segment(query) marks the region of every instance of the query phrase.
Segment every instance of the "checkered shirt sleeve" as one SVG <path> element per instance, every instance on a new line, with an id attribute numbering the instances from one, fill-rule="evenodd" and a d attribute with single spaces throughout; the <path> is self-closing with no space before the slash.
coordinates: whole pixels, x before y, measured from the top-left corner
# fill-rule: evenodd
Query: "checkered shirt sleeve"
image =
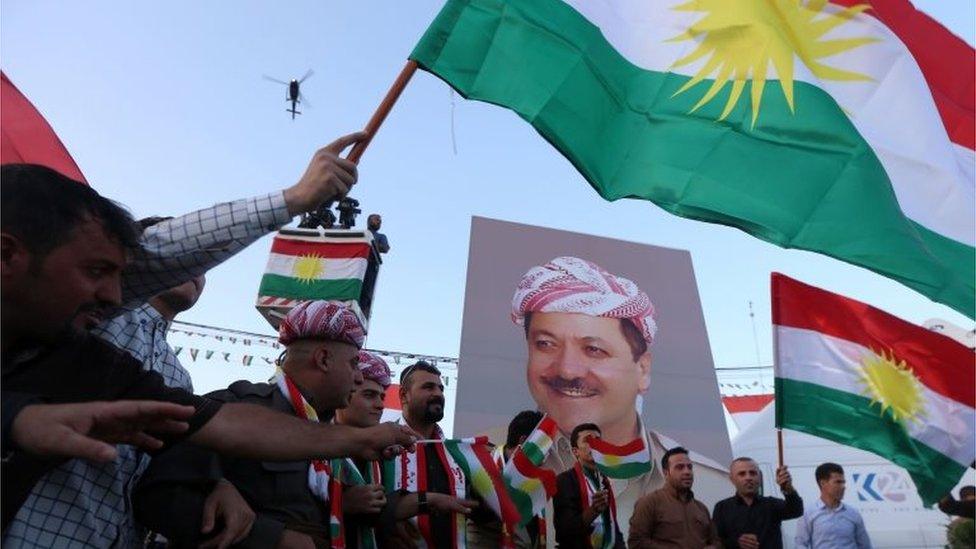
<path id="1" fill-rule="evenodd" d="M 135 250 L 123 278 L 123 300 L 129 310 L 160 292 L 178 285 L 204 273 L 237 253 L 261 237 L 276 230 L 292 220 L 281 191 L 261 196 L 224 203 L 161 222 L 146 229 L 141 238 L 139 249 Z"/>
<path id="2" fill-rule="evenodd" d="M 147 454 L 131 446 L 118 445 L 118 458 L 111 463 L 99 464 L 77 459 L 67 461 L 43 477 L 35 486 L 4 534 L 3 548 L 73 548 L 77 547 L 122 548 L 137 547 L 143 533 L 132 517 L 131 492 L 151 460 Z M 192 383 L 188 372 L 182 367 L 165 338 L 169 325 L 148 303 L 137 308 L 102 324 L 93 333 L 131 354 L 143 363 L 144 367 L 160 373 L 168 386 L 181 387 L 192 392 Z"/>

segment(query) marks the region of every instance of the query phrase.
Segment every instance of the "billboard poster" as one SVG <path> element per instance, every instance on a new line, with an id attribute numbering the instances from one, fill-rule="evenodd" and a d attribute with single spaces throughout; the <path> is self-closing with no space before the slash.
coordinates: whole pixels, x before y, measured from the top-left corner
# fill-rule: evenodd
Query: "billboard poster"
<path id="1" fill-rule="evenodd" d="M 460 352 L 454 436 L 490 435 L 496 444 L 504 441 L 504 428 L 517 412 L 531 408 L 549 413 L 566 436 L 577 425 L 590 422 L 598 424 L 609 443 L 630 443 L 643 428 L 662 435 L 662 445 L 676 442 L 724 467 L 732 457 L 690 252 L 477 217 L 472 222 Z"/>

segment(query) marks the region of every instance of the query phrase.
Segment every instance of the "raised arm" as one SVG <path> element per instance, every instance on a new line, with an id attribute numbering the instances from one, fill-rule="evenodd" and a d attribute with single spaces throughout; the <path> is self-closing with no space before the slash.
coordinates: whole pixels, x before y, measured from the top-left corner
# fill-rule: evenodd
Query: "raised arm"
<path id="1" fill-rule="evenodd" d="M 146 229 L 140 241 L 140 247 L 134 251 L 123 277 L 123 301 L 127 307 L 132 307 L 167 289 L 174 287 L 204 273 L 228 259 L 258 239 L 290 222 L 294 216 L 314 209 L 321 204 L 344 195 L 357 182 L 356 164 L 339 157 L 345 148 L 362 140 L 366 135 L 359 132 L 341 137 L 315 153 L 301 179 L 289 188 L 252 198 L 223 203 L 164 221 Z"/>

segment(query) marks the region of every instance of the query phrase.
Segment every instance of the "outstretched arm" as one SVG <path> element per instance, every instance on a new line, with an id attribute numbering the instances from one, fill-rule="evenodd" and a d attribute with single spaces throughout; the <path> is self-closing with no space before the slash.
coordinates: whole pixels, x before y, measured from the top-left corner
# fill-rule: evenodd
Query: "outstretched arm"
<path id="1" fill-rule="evenodd" d="M 290 461 L 317 458 L 351 457 L 372 460 L 391 457 L 412 446 L 418 436 L 407 426 L 386 423 L 363 429 L 341 425 L 310 422 L 256 405 L 237 403 L 227 403 L 205 424 L 189 438 L 193 442 L 233 456 L 251 459 Z"/>

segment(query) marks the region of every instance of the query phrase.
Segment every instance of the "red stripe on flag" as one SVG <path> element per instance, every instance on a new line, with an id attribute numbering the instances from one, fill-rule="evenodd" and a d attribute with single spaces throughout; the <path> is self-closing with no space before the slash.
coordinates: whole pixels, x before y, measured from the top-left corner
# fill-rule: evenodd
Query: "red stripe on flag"
<path id="1" fill-rule="evenodd" d="M 588 442 L 591 448 L 605 455 L 612 455 L 621 456 L 630 455 L 638 452 L 645 447 L 643 439 L 639 438 L 635 439 L 623 446 L 614 445 L 600 438 L 590 438 Z"/>
<path id="2" fill-rule="evenodd" d="M 867 3 L 872 8 L 864 12 L 873 16 L 895 33 L 908 49 L 923 73 L 950 139 L 955 143 L 970 149 L 976 148 L 976 89 L 976 51 L 963 40 L 926 14 L 918 10 L 908 0 L 830 0 L 835 4 L 845 7 Z"/>
<path id="3" fill-rule="evenodd" d="M 802 283 L 779 273 L 773 273 L 771 282 L 772 302 L 772 320 L 775 325 L 811 330 L 859 344 L 877 353 L 892 352 L 898 360 L 904 360 L 924 384 L 932 390 L 970 407 L 976 406 L 976 396 L 973 391 L 976 381 L 973 352 L 955 340 L 903 320 L 867 304 Z"/>
<path id="4" fill-rule="evenodd" d="M 271 252 L 276 254 L 297 256 L 306 255 L 315 255 L 325 258 L 369 258 L 369 245 L 362 243 L 336 244 L 292 239 L 276 235 L 272 245 Z"/>
<path id="5" fill-rule="evenodd" d="M 549 435 L 551 439 L 555 439 L 555 436 L 558 429 L 558 425 L 550 416 L 545 415 L 536 428 L 536 430 L 541 430 Z"/>
<path id="6" fill-rule="evenodd" d="M 36 108 L 2 72 L 0 72 L 0 103 L 3 107 L 3 114 L 0 120 L 0 164 L 27 163 L 43 165 L 79 182 L 87 183 L 86 179 L 65 147 L 52 128 Z"/>
<path id="7" fill-rule="evenodd" d="M 407 452 L 403 452 L 400 456 L 401 467 L 400 476 L 400 487 L 404 489 L 408 489 L 408 475 L 409 457 Z"/>
<path id="8" fill-rule="evenodd" d="M 536 466 L 531 461 L 523 452 L 517 451 L 513 456 L 515 466 L 522 475 L 529 478 L 535 478 L 542 482 L 547 495 L 551 497 L 556 491 L 556 474 L 551 470 Z"/>
<path id="9" fill-rule="evenodd" d="M 722 397 L 722 400 L 727 410 L 732 414 L 744 412 L 757 412 L 763 409 L 767 404 L 773 400 L 775 395 L 771 394 L 760 394 L 758 395 L 747 395 Z"/>
<path id="10" fill-rule="evenodd" d="M 421 443 L 416 445 L 417 490 L 425 492 L 428 490 L 427 481 L 426 444 Z M 429 547 L 433 547 L 431 527 L 429 514 L 420 514 L 417 517 L 420 534 L 427 543 Z M 446 473 L 450 479 L 451 473 L 448 469 Z"/>

